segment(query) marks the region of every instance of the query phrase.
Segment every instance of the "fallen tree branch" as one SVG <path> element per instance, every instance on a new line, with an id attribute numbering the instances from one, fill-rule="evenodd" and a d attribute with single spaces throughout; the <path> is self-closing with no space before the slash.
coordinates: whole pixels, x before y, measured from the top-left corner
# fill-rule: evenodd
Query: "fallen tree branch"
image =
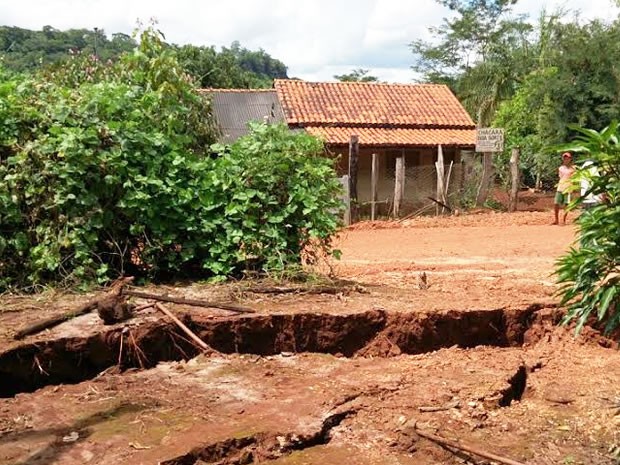
<path id="1" fill-rule="evenodd" d="M 98 299 L 93 299 L 71 311 L 42 320 L 40 320 L 32 324 L 28 325 L 17 331 L 14 335 L 14 339 L 20 340 L 29 335 L 36 334 L 47 329 L 54 327 L 66 321 L 81 315 L 87 314 L 97 308 Z"/>
<path id="2" fill-rule="evenodd" d="M 418 216 L 420 216 L 428 210 L 432 209 L 434 206 L 434 204 L 428 204 L 413 212 L 401 218 L 396 221 L 397 223 L 401 223 L 408 220 Z"/>
<path id="3" fill-rule="evenodd" d="M 211 308 L 215 308 L 238 313 L 255 313 L 255 311 L 249 308 L 230 304 L 225 304 L 200 300 L 194 299 L 187 299 L 179 297 L 173 297 L 137 291 L 129 289 L 124 289 L 123 292 L 124 295 L 153 300 L 192 306 Z"/>
<path id="4" fill-rule="evenodd" d="M 303 287 L 300 286 L 294 287 L 264 286 L 265 287 L 257 286 L 255 287 L 242 288 L 242 292 L 247 292 L 261 294 L 289 294 L 293 293 L 308 294 L 338 294 L 344 292 L 351 291 L 352 289 L 343 287 L 329 286 Z"/>
<path id="5" fill-rule="evenodd" d="M 526 465 L 523 463 L 504 457 L 485 451 L 471 445 L 465 444 L 458 440 L 451 440 L 420 430 L 416 427 L 414 427 L 416 434 L 443 446 L 466 452 L 472 454 L 506 465 Z"/>
<path id="6" fill-rule="evenodd" d="M 149 303 L 135 307 L 133 310 L 134 313 L 137 312 L 151 308 L 152 308 L 156 305 L 155 304 L 154 302 L 151 302 Z"/>
<path id="7" fill-rule="evenodd" d="M 216 351 L 208 345 L 193 332 L 182 322 L 173 314 L 165 307 L 161 303 L 156 303 L 154 306 L 168 317 L 184 332 L 201 348 L 205 351 L 211 353 L 216 353 Z"/>
<path id="8" fill-rule="evenodd" d="M 104 294 L 92 299 L 72 310 L 63 314 L 47 318 L 26 326 L 21 329 L 14 334 L 14 339 L 22 339 L 26 336 L 36 334 L 44 330 L 49 329 L 73 318 L 89 313 L 98 308 L 101 302 L 106 301 L 112 298 L 120 298 L 121 293 L 124 286 L 133 280 L 132 276 L 127 278 L 122 278 L 114 282 Z"/>
<path id="9" fill-rule="evenodd" d="M 103 306 L 112 308 L 116 303 L 121 304 L 122 296 L 130 296 L 147 299 L 201 307 L 216 308 L 232 312 L 241 313 L 254 313 L 254 310 L 240 306 L 174 297 L 165 296 L 125 289 L 125 286 L 134 279 L 130 277 L 117 280 L 104 294 L 92 299 L 76 308 L 68 312 L 41 320 L 26 326 L 19 330 L 14 335 L 14 339 L 22 339 L 26 336 L 36 334 L 44 330 L 52 328 L 62 323 L 71 319 L 88 313 Z M 153 304 L 149 304 L 138 307 L 138 311 L 154 305 Z"/>
<path id="10" fill-rule="evenodd" d="M 444 203 L 434 198 L 429 196 L 428 199 L 447 209 L 451 214 L 452 212 L 452 208 Z"/>

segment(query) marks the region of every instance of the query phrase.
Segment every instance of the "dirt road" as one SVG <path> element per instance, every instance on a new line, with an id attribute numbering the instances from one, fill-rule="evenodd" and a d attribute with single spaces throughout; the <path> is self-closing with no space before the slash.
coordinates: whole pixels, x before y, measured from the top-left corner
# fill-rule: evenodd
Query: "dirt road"
<path id="1" fill-rule="evenodd" d="M 561 227 L 549 225 L 548 213 L 520 213 L 515 215 L 503 214 L 490 214 L 456 218 L 423 219 L 395 229 L 374 229 L 368 226 L 358 226 L 343 233 L 337 245 L 343 252 L 342 260 L 333 266 L 337 273 L 368 284 L 382 285 L 391 302 L 384 302 L 391 309 L 397 301 L 406 308 L 416 307 L 428 310 L 508 307 L 536 302 L 546 303 L 553 302 L 556 289 L 553 273 L 555 261 L 567 251 L 574 238 L 575 231 L 572 225 Z M 419 282 L 422 271 L 426 274 L 429 289 L 419 290 Z"/>
<path id="2" fill-rule="evenodd" d="M 343 252 L 343 265 L 351 265 L 362 264 L 374 269 L 387 265 L 397 265 L 403 263 L 442 263 L 457 268 L 461 265 L 493 263 L 527 263 L 533 260 L 537 263 L 533 268 L 546 267 L 549 271 L 554 260 L 564 252 L 574 239 L 574 228 L 570 225 L 563 227 L 533 224 L 511 224 L 511 216 L 505 215 L 505 224 L 458 225 L 443 227 L 416 227 L 412 226 L 396 229 L 354 229 L 345 231 L 337 245 Z"/>

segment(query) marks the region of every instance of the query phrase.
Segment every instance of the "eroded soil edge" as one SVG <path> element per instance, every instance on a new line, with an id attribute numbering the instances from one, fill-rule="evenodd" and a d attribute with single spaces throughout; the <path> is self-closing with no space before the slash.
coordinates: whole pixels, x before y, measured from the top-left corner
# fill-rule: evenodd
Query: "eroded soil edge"
<path id="1" fill-rule="evenodd" d="M 380 310 L 344 315 L 321 314 L 265 315 L 216 320 L 186 316 L 183 321 L 210 346 L 223 353 L 270 355 L 286 352 L 306 352 L 325 353 L 344 356 L 386 356 L 402 354 L 417 354 L 453 346 L 466 348 L 484 345 L 500 347 L 517 346 L 523 343 L 526 333 L 540 317 L 541 312 L 550 313 L 536 304 L 522 309 L 504 309 L 472 311 L 450 311 L 439 313 L 392 313 Z M 31 392 L 47 385 L 78 383 L 93 378 L 104 370 L 116 365 L 122 370 L 130 368 L 151 368 L 161 361 L 186 360 L 199 354 L 194 345 L 172 324 L 161 321 L 132 328 L 117 327 L 86 337 L 64 338 L 24 344 L 0 354 L 0 397 L 9 397 L 21 392 Z"/>

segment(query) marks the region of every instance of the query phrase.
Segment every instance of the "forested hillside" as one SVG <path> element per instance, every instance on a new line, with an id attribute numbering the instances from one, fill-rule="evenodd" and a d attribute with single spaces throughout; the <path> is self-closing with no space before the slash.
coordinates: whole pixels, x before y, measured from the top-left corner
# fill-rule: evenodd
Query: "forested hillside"
<path id="1" fill-rule="evenodd" d="M 66 61 L 71 55 L 82 54 L 95 55 L 102 61 L 115 60 L 124 52 L 133 50 L 136 46 L 136 41 L 129 35 L 122 33 L 114 33 L 108 36 L 103 30 L 73 29 L 62 31 L 46 25 L 40 32 L 16 27 L 0 26 L 0 59 L 6 69 L 21 72 L 25 72 Z M 240 43 L 235 41 L 228 47 L 223 47 L 218 51 L 215 46 L 168 45 L 178 50 L 178 58 L 187 71 L 196 79 L 201 87 L 212 87 L 216 88 L 229 87 L 235 88 L 270 87 L 274 78 L 287 78 L 287 67 L 280 61 L 273 58 L 263 50 L 253 51 L 242 47 Z"/>

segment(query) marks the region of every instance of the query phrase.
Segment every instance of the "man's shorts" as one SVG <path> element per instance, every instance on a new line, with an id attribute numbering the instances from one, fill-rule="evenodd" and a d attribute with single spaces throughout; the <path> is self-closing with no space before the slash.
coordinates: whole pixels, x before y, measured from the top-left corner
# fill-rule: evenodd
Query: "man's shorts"
<path id="1" fill-rule="evenodd" d="M 570 197 L 570 193 L 565 193 L 558 191 L 557 191 L 555 195 L 554 203 L 561 206 L 565 206 L 569 204 L 571 200 Z"/>

